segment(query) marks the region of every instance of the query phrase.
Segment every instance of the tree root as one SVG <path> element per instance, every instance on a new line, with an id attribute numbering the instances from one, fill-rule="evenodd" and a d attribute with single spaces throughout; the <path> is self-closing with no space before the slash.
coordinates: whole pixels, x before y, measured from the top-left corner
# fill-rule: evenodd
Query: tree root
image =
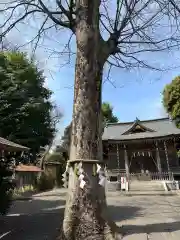
<path id="1" fill-rule="evenodd" d="M 123 238 L 123 233 L 121 228 L 117 226 L 115 222 L 108 220 L 107 224 L 104 229 L 104 240 L 119 240 Z"/>
<path id="2" fill-rule="evenodd" d="M 111 228 L 110 226 L 105 224 L 105 226 L 103 226 L 103 231 L 96 232 L 90 232 L 86 231 L 86 233 L 82 230 L 84 229 L 79 229 L 78 234 L 77 233 L 77 229 L 75 228 L 79 226 L 71 226 L 74 231 L 74 234 L 72 230 L 72 233 L 71 238 L 67 237 L 70 234 L 68 233 L 63 231 L 63 228 L 61 228 L 61 230 L 60 234 L 57 239 L 58 240 L 95 240 L 121 240 L 123 237 L 123 235 L 119 228 L 116 225 L 116 230 Z M 80 224 L 83 228 L 84 223 Z"/>

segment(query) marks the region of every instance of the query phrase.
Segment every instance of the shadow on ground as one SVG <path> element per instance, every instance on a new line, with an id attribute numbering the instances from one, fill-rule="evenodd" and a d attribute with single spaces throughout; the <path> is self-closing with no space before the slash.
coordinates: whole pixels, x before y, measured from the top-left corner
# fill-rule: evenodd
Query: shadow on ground
<path id="1" fill-rule="evenodd" d="M 35 199 L 32 201 L 23 201 L 25 202 L 19 201 L 15 202 L 16 206 L 12 206 L 11 214 L 0 218 L 0 235 L 9 232 L 3 239 L 4 240 L 45 240 L 56 239 L 58 229 L 62 222 L 63 218 L 65 201 L 59 200 L 55 201 L 49 200 L 40 200 Z"/>
<path id="2" fill-rule="evenodd" d="M 35 198 L 31 201 L 17 201 L 11 210 L 11 215 L 0 218 L 0 235 L 9 232 L 2 240 L 53 240 L 57 237 L 63 219 L 64 211 L 65 200 L 44 200 Z M 180 230 L 180 221 L 169 223 L 164 223 L 141 225 L 126 225 L 119 229 L 125 235 L 129 235 L 139 233 L 164 232 L 172 232 Z M 131 219 L 141 216 L 142 207 L 126 206 L 119 206 L 109 205 L 108 208 L 109 213 L 113 220 L 119 222 L 124 220 Z"/>
<path id="3" fill-rule="evenodd" d="M 34 198 L 32 201 L 18 201 L 14 202 L 14 204 L 11 209 L 11 214 L 0 219 L 0 235 L 9 232 L 3 239 L 4 240 L 46 240 L 55 239 L 58 234 L 63 219 L 65 202 L 64 200 L 42 200 Z M 127 219 L 133 218 L 138 215 L 140 208 L 125 206 L 113 206 L 108 206 L 108 210 L 113 220 L 117 221 L 121 221 Z"/>
<path id="4" fill-rule="evenodd" d="M 169 233 L 174 232 L 180 230 L 180 221 L 176 221 L 176 222 L 163 223 L 159 223 L 143 225 L 127 225 L 123 226 L 123 231 L 125 235 L 137 234 L 144 233 L 145 233 L 149 234 L 152 233 L 171 232 Z"/>
<path id="5" fill-rule="evenodd" d="M 22 200 L 13 202 L 13 203 L 10 209 L 9 213 L 12 214 L 29 215 L 30 215 L 41 212 L 42 211 L 54 210 L 59 207 L 60 208 L 65 205 L 65 200 L 61 200 L 57 199 L 53 200 L 49 199 L 48 200 L 36 198 L 32 199 L 23 201 Z"/>
<path id="6" fill-rule="evenodd" d="M 136 193 L 132 194 L 134 193 L 129 193 L 127 194 L 123 194 L 123 195 L 128 197 L 141 196 L 151 196 L 149 197 L 154 196 L 175 196 L 178 194 L 172 193 L 138 193 L 140 194 Z"/>
<path id="7" fill-rule="evenodd" d="M 167 196 L 165 197 L 172 196 L 177 196 L 177 194 L 175 193 L 157 193 L 159 192 L 153 193 L 149 192 L 143 193 L 139 192 L 141 193 L 135 192 L 134 194 L 133 192 L 123 193 L 120 192 L 119 194 L 116 194 L 116 196 L 123 197 L 129 197 L 144 196 L 152 197 L 157 196 Z M 108 193 L 107 197 L 110 198 L 115 197 L 109 193 Z"/>
<path id="8" fill-rule="evenodd" d="M 139 211 L 142 209 L 138 207 L 124 206 L 120 206 L 108 205 L 108 211 L 111 218 L 115 221 L 121 221 L 129 219 L 132 219 L 140 215 Z"/>

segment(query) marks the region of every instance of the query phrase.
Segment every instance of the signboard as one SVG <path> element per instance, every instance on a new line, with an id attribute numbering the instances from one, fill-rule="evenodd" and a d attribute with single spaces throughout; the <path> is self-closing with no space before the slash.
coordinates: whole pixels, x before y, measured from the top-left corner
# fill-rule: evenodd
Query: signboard
<path id="1" fill-rule="evenodd" d="M 121 190 L 125 190 L 126 188 L 126 177 L 121 177 Z"/>
<path id="2" fill-rule="evenodd" d="M 128 182 L 126 178 L 127 177 L 121 177 L 121 190 L 125 190 L 128 191 Z"/>

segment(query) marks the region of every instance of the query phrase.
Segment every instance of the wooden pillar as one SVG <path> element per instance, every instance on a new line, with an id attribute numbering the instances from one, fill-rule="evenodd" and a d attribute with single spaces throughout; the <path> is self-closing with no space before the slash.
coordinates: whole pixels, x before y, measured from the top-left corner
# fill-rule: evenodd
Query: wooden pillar
<path id="1" fill-rule="evenodd" d="M 157 164 L 158 172 L 161 173 L 162 171 L 161 162 L 159 150 L 158 143 L 156 140 L 156 156 Z"/>
<path id="2" fill-rule="evenodd" d="M 166 158 L 167 166 L 168 171 L 169 175 L 169 180 L 170 178 L 170 170 L 169 161 L 168 152 L 167 148 L 166 141 L 164 141 L 164 146 Z"/>
<path id="3" fill-rule="evenodd" d="M 110 144 L 108 144 L 108 151 L 107 162 L 106 166 L 108 170 L 109 167 L 110 157 Z"/>
<path id="4" fill-rule="evenodd" d="M 176 166 L 179 167 L 180 167 L 179 160 L 177 152 L 176 143 L 176 139 L 175 138 L 173 139 L 174 145 L 174 149 L 176 156 Z"/>
<path id="5" fill-rule="evenodd" d="M 124 157 L 125 165 L 126 175 L 129 180 L 129 162 L 128 158 L 127 149 L 126 145 L 124 145 Z"/>
<path id="6" fill-rule="evenodd" d="M 119 150 L 119 145 L 117 143 L 117 162 L 118 168 L 118 172 L 120 172 L 120 163 Z"/>

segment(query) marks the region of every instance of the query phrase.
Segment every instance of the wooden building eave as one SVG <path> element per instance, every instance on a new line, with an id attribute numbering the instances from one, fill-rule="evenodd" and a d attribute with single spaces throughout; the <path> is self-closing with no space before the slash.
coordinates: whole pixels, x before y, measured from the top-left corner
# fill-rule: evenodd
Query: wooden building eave
<path id="1" fill-rule="evenodd" d="M 175 140 L 180 139 L 180 134 L 178 135 L 170 134 L 172 135 L 161 136 L 157 137 L 145 138 L 124 139 L 123 140 L 121 139 L 106 139 L 102 141 L 105 143 L 114 143 L 125 144 L 137 142 L 147 142 L 162 141 L 172 140 L 175 139 Z"/>
<path id="2" fill-rule="evenodd" d="M 30 150 L 29 148 L 13 142 L 1 137 L 0 138 L 0 150 L 3 150 L 11 152 L 25 151 L 29 151 Z"/>

